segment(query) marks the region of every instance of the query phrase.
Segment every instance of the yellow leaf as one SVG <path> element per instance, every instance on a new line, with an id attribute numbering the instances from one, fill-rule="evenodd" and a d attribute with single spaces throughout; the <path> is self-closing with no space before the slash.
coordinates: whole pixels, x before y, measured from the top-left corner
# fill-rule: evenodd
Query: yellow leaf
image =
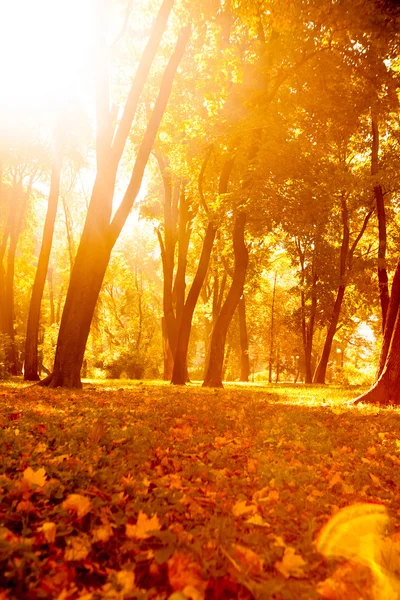
<path id="1" fill-rule="evenodd" d="M 334 485 L 338 484 L 342 484 L 344 483 L 340 474 L 338 473 L 336 473 L 331 479 L 329 483 L 328 488 L 331 489 Z"/>
<path id="2" fill-rule="evenodd" d="M 44 468 L 40 468 L 35 472 L 31 467 L 27 467 L 23 473 L 23 478 L 27 481 L 32 485 L 35 485 L 39 487 L 43 487 L 46 483 L 46 476 Z"/>
<path id="3" fill-rule="evenodd" d="M 93 529 L 92 532 L 92 541 L 95 543 L 101 541 L 106 543 L 113 534 L 113 531 L 111 526 L 110 523 L 105 523 L 103 525 Z"/>
<path id="4" fill-rule="evenodd" d="M 139 511 L 138 517 L 136 525 L 126 524 L 126 534 L 128 538 L 132 538 L 145 539 L 151 536 L 151 531 L 157 531 L 161 529 L 161 525 L 158 518 L 157 514 L 150 518 L 146 514 L 141 511 Z"/>
<path id="5" fill-rule="evenodd" d="M 79 535 L 81 536 L 67 538 L 67 546 L 64 553 L 64 559 L 67 561 L 76 561 L 85 559 L 88 555 L 91 549 L 91 545 L 86 535 Z"/>
<path id="6" fill-rule="evenodd" d="M 197 598 L 195 600 L 203 600 L 206 587 L 208 582 L 202 579 L 200 565 L 194 560 L 193 556 L 184 553 L 180 551 L 175 551 L 173 555 L 169 558 L 167 563 L 168 567 L 168 577 L 170 585 L 174 591 L 183 591 L 186 597 L 184 590 L 191 593 L 187 597 Z"/>
<path id="7" fill-rule="evenodd" d="M 286 578 L 293 577 L 298 578 L 302 578 L 306 576 L 302 568 L 306 563 L 300 554 L 296 554 L 296 550 L 292 547 L 288 546 L 285 548 L 284 555 L 281 561 L 277 561 L 273 566 Z"/>
<path id="8" fill-rule="evenodd" d="M 44 522 L 38 529 L 38 531 L 43 533 L 45 538 L 48 543 L 52 543 L 55 541 L 56 533 L 56 524 L 52 522 Z"/>
<path id="9" fill-rule="evenodd" d="M 256 514 L 246 520 L 246 523 L 260 526 L 265 527 L 270 527 L 270 524 L 263 520 L 261 516 L 262 515 Z"/>
<path id="10" fill-rule="evenodd" d="M 228 439 L 224 437 L 216 437 L 215 440 L 214 444 L 216 448 L 220 448 L 225 446 L 233 442 L 234 441 L 232 438 Z"/>
<path id="11" fill-rule="evenodd" d="M 36 446 L 34 450 L 35 453 L 43 453 L 47 451 L 47 444 L 42 442 L 39 442 Z"/>
<path id="12" fill-rule="evenodd" d="M 91 503 L 90 498 L 79 494 L 70 494 L 67 498 L 62 504 L 63 508 L 77 513 L 78 518 L 85 516 L 91 509 Z"/>
<path id="13" fill-rule="evenodd" d="M 343 482 L 342 489 L 345 494 L 353 494 L 354 492 L 354 487 L 353 485 L 349 485 Z"/>
<path id="14" fill-rule="evenodd" d="M 371 473 L 369 473 L 369 475 L 371 479 L 376 486 L 381 487 L 381 483 L 378 477 Z"/>
<path id="15" fill-rule="evenodd" d="M 245 570 L 254 575 L 261 575 L 263 571 L 264 565 L 264 561 L 251 549 L 238 544 L 233 544 L 234 552 L 233 556 L 245 567 Z"/>
<path id="16" fill-rule="evenodd" d="M 332 412 L 337 415 L 341 415 L 344 411 L 343 409 L 337 406 L 332 406 L 331 409 Z"/>
<path id="17" fill-rule="evenodd" d="M 134 572 L 126 569 L 124 569 L 116 573 L 117 582 L 122 589 L 120 591 L 124 594 L 129 594 L 134 590 L 135 586 L 135 576 Z"/>
<path id="18" fill-rule="evenodd" d="M 253 505 L 247 506 L 246 505 L 247 500 L 242 500 L 244 501 L 237 501 L 234 505 L 232 509 L 233 515 L 237 517 L 248 513 L 252 513 L 253 514 L 257 512 L 257 507 Z"/>

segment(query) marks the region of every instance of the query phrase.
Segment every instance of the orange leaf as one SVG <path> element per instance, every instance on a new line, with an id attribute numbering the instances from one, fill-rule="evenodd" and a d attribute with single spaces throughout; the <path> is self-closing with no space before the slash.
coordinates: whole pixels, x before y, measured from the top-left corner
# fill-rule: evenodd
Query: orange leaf
<path id="1" fill-rule="evenodd" d="M 151 536 L 151 531 L 157 531 L 161 529 L 161 525 L 158 518 L 157 514 L 150 518 L 146 514 L 141 511 L 139 511 L 138 517 L 136 525 L 126 524 L 126 534 L 128 538 L 132 538 L 145 539 Z"/>
<path id="2" fill-rule="evenodd" d="M 79 494 L 70 494 L 67 498 L 62 505 L 65 510 L 69 510 L 76 513 L 79 519 L 84 516 L 91 510 L 91 503 L 90 498 Z"/>
<path id="3" fill-rule="evenodd" d="M 176 591 L 182 591 L 187 595 L 195 600 L 203 600 L 206 587 L 208 582 L 202 579 L 199 565 L 194 560 L 192 556 L 179 551 L 176 551 L 168 561 L 168 574 L 171 587 Z"/>
<path id="4" fill-rule="evenodd" d="M 23 478 L 32 485 L 35 485 L 39 487 L 43 487 L 46 483 L 46 476 L 44 468 L 40 468 L 35 472 L 31 467 L 27 467 L 23 473 Z"/>

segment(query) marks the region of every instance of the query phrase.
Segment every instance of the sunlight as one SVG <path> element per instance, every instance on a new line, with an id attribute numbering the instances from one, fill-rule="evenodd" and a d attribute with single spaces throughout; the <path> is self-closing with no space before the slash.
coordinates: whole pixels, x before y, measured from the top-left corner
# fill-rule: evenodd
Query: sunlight
<path id="1" fill-rule="evenodd" d="M 17 120 L 19 127 L 32 116 L 45 114 L 49 116 L 57 114 L 65 105 L 81 96 L 84 89 L 90 84 L 93 59 L 94 7 L 93 0 L 38 0 L 34 3 L 30 0 L 15 0 L 2 3 L 0 10 L 0 52 L 3 57 L 2 70 L 3 87 L 0 102 L 0 110 L 5 123 Z"/>

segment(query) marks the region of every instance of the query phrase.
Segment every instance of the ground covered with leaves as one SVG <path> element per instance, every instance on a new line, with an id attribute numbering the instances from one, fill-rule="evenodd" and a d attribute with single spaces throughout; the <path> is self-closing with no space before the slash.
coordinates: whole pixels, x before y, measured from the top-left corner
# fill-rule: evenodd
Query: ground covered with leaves
<path id="1" fill-rule="evenodd" d="M 334 574 L 345 560 L 327 560 L 319 551 L 315 543 L 323 526 L 344 507 L 375 502 L 389 516 L 391 537 L 400 527 L 400 414 L 397 410 L 346 406 L 346 400 L 357 395 L 355 390 L 324 387 L 234 387 L 223 390 L 139 384 L 127 386 L 120 383 L 114 388 L 89 384 L 77 392 L 7 385 L 0 387 L 0 598 L 35 598 L 83 599 L 119 598 L 192 600 L 257 599 L 295 600 L 319 598 L 340 598 L 346 582 L 334 585 Z M 347 587 L 346 598 L 360 599 L 377 584 L 363 571 L 352 597 Z"/>

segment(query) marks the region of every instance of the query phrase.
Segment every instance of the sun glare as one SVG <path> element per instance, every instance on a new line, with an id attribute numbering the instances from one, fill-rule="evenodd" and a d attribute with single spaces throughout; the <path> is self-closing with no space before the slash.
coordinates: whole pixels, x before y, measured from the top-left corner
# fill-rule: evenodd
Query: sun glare
<path id="1" fill-rule="evenodd" d="M 1 119 L 8 125 L 10 120 L 19 124 L 33 114 L 56 115 L 67 104 L 84 96 L 89 88 L 93 66 L 94 0 L 13 0 L 9 2 L 2 2 L 0 6 L 0 50 L 2 58 L 2 92 L 0 96 L 0 105 Z"/>

